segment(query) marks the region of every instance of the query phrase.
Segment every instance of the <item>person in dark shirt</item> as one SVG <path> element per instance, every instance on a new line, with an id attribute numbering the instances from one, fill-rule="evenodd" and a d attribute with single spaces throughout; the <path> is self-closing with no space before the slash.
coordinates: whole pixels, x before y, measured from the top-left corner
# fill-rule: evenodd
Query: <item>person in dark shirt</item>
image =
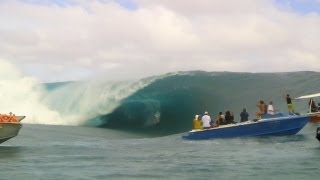
<path id="1" fill-rule="evenodd" d="M 287 104 L 289 113 L 294 113 L 294 109 L 293 106 L 292 101 L 289 94 L 287 94 L 286 99 Z"/>
<path id="2" fill-rule="evenodd" d="M 225 118 L 226 124 L 236 123 L 234 121 L 234 116 L 232 112 L 228 111 L 226 111 L 225 114 Z"/>
<path id="3" fill-rule="evenodd" d="M 242 112 L 240 114 L 241 119 L 240 122 L 243 122 L 248 121 L 249 114 L 247 112 L 245 108 L 244 108 Z"/>
<path id="4" fill-rule="evenodd" d="M 225 118 L 226 124 L 230 124 L 231 122 L 231 118 L 230 111 L 226 111 L 225 114 Z"/>
<path id="5" fill-rule="evenodd" d="M 312 113 L 313 112 L 317 112 L 318 111 L 318 107 L 316 105 L 315 101 L 311 98 L 310 97 L 309 103 L 309 107 Z"/>

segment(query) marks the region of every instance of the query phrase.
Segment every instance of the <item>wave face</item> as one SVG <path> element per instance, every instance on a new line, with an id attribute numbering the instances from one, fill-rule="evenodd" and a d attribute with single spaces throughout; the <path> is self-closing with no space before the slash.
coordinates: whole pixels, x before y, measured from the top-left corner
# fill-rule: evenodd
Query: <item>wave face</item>
<path id="1" fill-rule="evenodd" d="M 146 86 L 157 78 L 147 78 L 139 81 L 123 82 L 90 81 L 76 82 L 66 82 L 46 84 L 47 94 L 43 99 L 43 103 L 47 105 L 51 109 L 59 113 L 62 121 L 58 124 L 69 125 L 84 125 L 97 126 L 101 125 L 101 122 L 97 121 L 98 117 L 103 116 L 110 113 L 119 106 L 121 106 L 121 102 L 126 98 L 140 89 Z"/>
<path id="2" fill-rule="evenodd" d="M 243 107 L 248 110 L 252 119 L 256 111 L 256 102 L 263 99 L 266 103 L 273 101 L 275 108 L 283 112 L 287 111 L 286 103 L 284 97 L 288 93 L 293 97 L 311 93 L 320 92 L 320 73 L 314 72 L 272 73 L 239 73 L 221 72 L 217 73 L 207 72 L 184 72 L 182 73 L 168 75 L 158 79 L 138 90 L 129 96 L 121 100 L 116 108 L 110 112 L 87 120 L 85 124 L 109 128 L 132 130 L 165 134 L 177 133 L 186 131 L 192 129 L 192 120 L 195 114 L 203 114 L 204 111 L 208 111 L 212 117 L 216 117 L 220 111 L 224 112 L 228 110 L 234 112 L 237 122 Z M 307 102 L 300 102 L 295 105 L 297 111 L 307 111 Z"/>

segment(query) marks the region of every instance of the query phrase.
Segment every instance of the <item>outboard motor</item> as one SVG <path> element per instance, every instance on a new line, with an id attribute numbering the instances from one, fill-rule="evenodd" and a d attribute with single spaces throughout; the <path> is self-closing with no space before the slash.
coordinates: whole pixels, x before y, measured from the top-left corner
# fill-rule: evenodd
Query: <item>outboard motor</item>
<path id="1" fill-rule="evenodd" d="M 318 127 L 316 131 L 316 137 L 318 140 L 319 142 L 320 140 L 320 127 Z"/>

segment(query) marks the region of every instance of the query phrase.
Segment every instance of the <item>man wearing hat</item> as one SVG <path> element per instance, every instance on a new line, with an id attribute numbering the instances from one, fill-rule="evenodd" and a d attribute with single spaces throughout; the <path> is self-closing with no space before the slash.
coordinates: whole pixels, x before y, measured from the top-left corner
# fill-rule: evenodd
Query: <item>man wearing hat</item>
<path id="1" fill-rule="evenodd" d="M 211 127 L 210 123 L 211 121 L 211 117 L 209 116 L 207 110 L 202 117 L 201 121 L 202 119 L 203 128 L 206 129 L 210 128 Z"/>

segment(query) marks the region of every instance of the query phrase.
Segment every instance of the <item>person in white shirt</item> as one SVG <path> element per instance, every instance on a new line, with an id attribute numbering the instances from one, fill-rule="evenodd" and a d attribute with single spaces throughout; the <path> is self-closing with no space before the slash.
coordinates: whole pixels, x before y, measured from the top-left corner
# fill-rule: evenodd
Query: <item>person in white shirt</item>
<path id="1" fill-rule="evenodd" d="M 211 121 L 211 117 L 209 116 L 207 110 L 202 117 L 202 119 L 201 119 L 203 124 L 203 128 L 206 129 L 210 128 L 211 127 L 210 123 Z"/>
<path id="2" fill-rule="evenodd" d="M 273 102 L 271 100 L 267 108 L 267 113 L 273 115 L 275 114 L 275 111 L 273 106 Z"/>

